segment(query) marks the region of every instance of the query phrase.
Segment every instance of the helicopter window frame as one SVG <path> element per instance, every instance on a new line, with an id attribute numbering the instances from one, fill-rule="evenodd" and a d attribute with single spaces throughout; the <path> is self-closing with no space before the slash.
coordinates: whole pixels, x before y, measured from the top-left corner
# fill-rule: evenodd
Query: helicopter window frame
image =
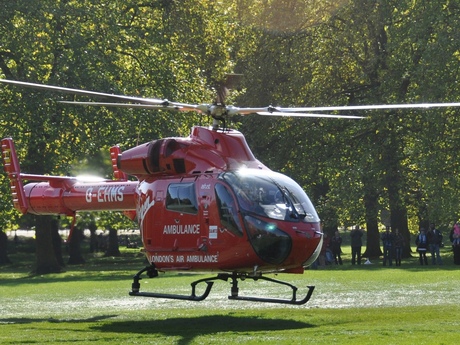
<path id="1" fill-rule="evenodd" d="M 172 183 L 168 185 L 166 198 L 165 203 L 166 209 L 170 211 L 183 213 L 196 215 L 198 212 L 198 200 L 197 202 L 195 183 L 193 182 L 189 182 L 185 183 Z"/>

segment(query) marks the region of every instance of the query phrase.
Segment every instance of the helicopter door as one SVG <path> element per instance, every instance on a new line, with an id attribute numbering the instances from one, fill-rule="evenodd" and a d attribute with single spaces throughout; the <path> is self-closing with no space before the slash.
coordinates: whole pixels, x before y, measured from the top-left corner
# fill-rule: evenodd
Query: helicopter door
<path id="1" fill-rule="evenodd" d="M 243 232 L 239 216 L 238 214 L 237 203 L 229 189 L 223 184 L 218 183 L 215 185 L 216 199 L 220 221 L 223 228 L 233 234 L 239 237 L 243 237 Z"/>
<path id="2" fill-rule="evenodd" d="M 196 250 L 198 240 L 200 236 L 200 223 L 198 213 L 198 204 L 195 189 L 195 182 L 181 182 L 177 183 L 169 183 L 167 190 L 165 204 L 165 218 L 166 222 L 162 231 L 163 245 L 174 250 Z"/>

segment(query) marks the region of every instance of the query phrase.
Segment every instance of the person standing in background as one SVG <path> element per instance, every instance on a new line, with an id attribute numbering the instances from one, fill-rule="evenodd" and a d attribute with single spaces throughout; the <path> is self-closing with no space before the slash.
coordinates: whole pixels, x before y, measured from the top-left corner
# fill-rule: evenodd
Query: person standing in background
<path id="1" fill-rule="evenodd" d="M 358 227 L 360 226 L 355 226 L 355 230 L 354 228 L 350 233 L 351 241 L 352 265 L 355 265 L 356 262 L 359 266 L 361 263 L 361 253 L 362 241 L 363 231 Z"/>
<path id="2" fill-rule="evenodd" d="M 452 248 L 454 256 L 454 264 L 456 265 L 460 265 L 460 246 L 458 234 L 460 231 L 460 226 L 459 222 L 456 222 L 451 230 L 449 237 L 451 242 L 452 242 Z"/>
<path id="3" fill-rule="evenodd" d="M 330 243 L 330 248 L 331 248 L 334 259 L 336 265 L 342 265 L 341 250 L 342 239 L 339 233 L 339 231 L 335 231 L 335 235 L 331 238 Z"/>
<path id="4" fill-rule="evenodd" d="M 383 262 L 383 266 L 386 266 L 388 260 L 389 266 L 392 266 L 393 248 L 393 244 L 394 240 L 393 235 L 389 226 L 387 226 L 385 231 L 381 236 L 381 238 L 383 246 L 384 257 Z"/>
<path id="5" fill-rule="evenodd" d="M 404 245 L 404 238 L 397 228 L 395 229 L 394 238 L 394 246 L 395 262 L 396 266 L 401 266 L 402 253 Z"/>
<path id="6" fill-rule="evenodd" d="M 419 257 L 420 265 L 428 265 L 427 260 L 426 254 L 428 245 L 427 241 L 427 237 L 425 233 L 425 229 L 420 227 L 420 231 L 416 238 L 415 242 L 417 246 L 417 252 L 419 253 Z"/>
<path id="7" fill-rule="evenodd" d="M 440 248 L 443 238 L 442 233 L 437 229 L 436 228 L 434 223 L 430 223 L 430 229 L 427 234 L 427 240 L 431 255 L 432 263 L 433 265 L 438 264 L 438 265 L 442 265 L 442 259 L 440 256 Z"/>

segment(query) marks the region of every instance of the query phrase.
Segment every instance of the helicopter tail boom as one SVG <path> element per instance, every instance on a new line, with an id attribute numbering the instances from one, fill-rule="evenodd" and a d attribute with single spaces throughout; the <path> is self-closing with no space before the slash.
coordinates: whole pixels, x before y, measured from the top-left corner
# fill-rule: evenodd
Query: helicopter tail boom
<path id="1" fill-rule="evenodd" d="M 126 176 L 119 172 L 115 175 L 120 180 L 106 180 L 102 179 L 94 180 L 82 179 L 74 177 L 25 174 L 21 173 L 18 159 L 13 140 L 9 137 L 1 140 L 4 169 L 7 173 L 10 180 L 10 186 L 14 207 L 22 213 L 29 213 L 39 215 L 61 215 L 74 216 L 77 211 L 99 211 L 112 210 L 130 212 L 126 215 L 132 219 L 136 209 L 135 198 L 138 182 L 125 180 Z M 22 180 L 35 181 L 24 185 Z M 117 156 L 117 150 L 114 151 Z"/>

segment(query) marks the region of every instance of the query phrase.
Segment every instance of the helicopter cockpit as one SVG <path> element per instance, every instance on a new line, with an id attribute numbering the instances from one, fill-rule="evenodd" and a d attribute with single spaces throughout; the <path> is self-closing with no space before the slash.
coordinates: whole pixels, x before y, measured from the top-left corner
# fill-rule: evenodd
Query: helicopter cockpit
<path id="1" fill-rule="evenodd" d="M 243 211 L 276 220 L 312 222 L 319 222 L 319 218 L 309 198 L 300 186 L 290 178 L 279 173 L 263 170 L 252 170 L 241 169 L 237 171 L 225 172 L 221 176 L 233 189 L 237 198 L 240 208 Z"/>
<path id="2" fill-rule="evenodd" d="M 275 221 L 318 223 L 319 218 L 309 198 L 299 185 L 287 176 L 267 170 L 241 169 L 242 170 L 224 172 L 220 176 L 234 191 L 248 237 L 255 251 L 265 262 L 277 265 L 282 263 L 292 251 L 292 238 Z M 218 204 L 225 205 L 225 213 L 221 206 L 221 219 L 228 230 L 240 236 L 243 234 L 240 220 L 233 207 L 228 207 L 231 203 L 222 191 L 220 186 L 216 190 L 218 197 Z"/>

